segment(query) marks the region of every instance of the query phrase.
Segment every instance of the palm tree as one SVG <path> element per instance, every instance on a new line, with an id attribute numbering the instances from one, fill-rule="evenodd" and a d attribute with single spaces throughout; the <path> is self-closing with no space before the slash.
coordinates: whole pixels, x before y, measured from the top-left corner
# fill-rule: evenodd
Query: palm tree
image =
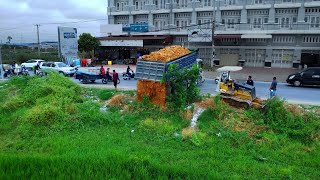
<path id="1" fill-rule="evenodd" d="M 6 43 L 10 44 L 12 39 L 12 37 L 10 36 L 7 37 L 8 42 Z"/>

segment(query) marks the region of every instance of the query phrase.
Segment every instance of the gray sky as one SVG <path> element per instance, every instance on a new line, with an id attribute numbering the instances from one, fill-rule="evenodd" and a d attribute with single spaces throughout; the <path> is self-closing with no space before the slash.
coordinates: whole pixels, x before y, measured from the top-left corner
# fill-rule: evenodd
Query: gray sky
<path id="1" fill-rule="evenodd" d="M 107 0 L 0 0 L 0 42 L 6 43 L 8 36 L 12 36 L 12 43 L 29 42 L 36 42 L 37 40 L 35 24 L 42 24 L 40 27 L 40 41 L 57 41 L 57 26 L 72 27 L 77 27 L 79 33 L 88 32 L 95 36 L 100 36 L 100 24 L 106 24 L 108 20 L 101 20 L 103 19 L 107 19 Z M 92 20 L 96 20 L 101 19 L 98 21 L 76 23 L 52 24 L 45 24 L 48 23 L 53 23 L 70 22 Z"/>

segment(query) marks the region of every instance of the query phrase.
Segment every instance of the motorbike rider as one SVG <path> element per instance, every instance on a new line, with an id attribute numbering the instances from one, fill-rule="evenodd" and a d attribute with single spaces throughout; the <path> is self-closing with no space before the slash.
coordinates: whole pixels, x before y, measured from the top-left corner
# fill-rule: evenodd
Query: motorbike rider
<path id="1" fill-rule="evenodd" d="M 127 73 L 130 78 L 132 76 L 131 72 L 133 72 L 133 71 L 130 67 L 129 65 L 127 68 Z"/>
<path id="2" fill-rule="evenodd" d="M 40 67 L 40 63 L 39 61 L 35 67 L 35 74 L 38 74 L 41 68 Z"/>
<path id="3" fill-rule="evenodd" d="M 107 68 L 106 77 L 107 75 L 108 80 L 112 80 L 112 78 L 110 74 L 112 74 L 110 72 L 110 68 Z"/>

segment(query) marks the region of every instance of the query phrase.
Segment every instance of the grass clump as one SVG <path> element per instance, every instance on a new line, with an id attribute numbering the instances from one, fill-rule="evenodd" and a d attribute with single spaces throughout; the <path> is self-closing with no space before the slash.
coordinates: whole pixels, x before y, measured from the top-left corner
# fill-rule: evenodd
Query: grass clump
<path id="1" fill-rule="evenodd" d="M 287 134 L 289 137 L 303 141 L 309 141 L 313 139 L 313 137 L 319 136 L 320 124 L 319 117 L 314 114 L 310 113 L 304 113 L 306 114 L 298 113 L 294 113 L 288 110 L 286 106 L 285 107 L 285 102 L 277 98 L 273 98 L 273 99 L 268 101 L 266 107 L 266 112 L 264 115 L 264 122 L 268 125 L 273 129 L 281 133 Z"/>

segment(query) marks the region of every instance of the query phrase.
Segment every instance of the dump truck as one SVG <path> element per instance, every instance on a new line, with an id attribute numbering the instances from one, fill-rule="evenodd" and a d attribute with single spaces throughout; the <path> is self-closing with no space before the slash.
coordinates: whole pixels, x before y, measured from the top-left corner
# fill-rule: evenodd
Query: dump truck
<path id="1" fill-rule="evenodd" d="M 190 53 L 176 59 L 174 59 L 168 62 L 153 61 L 141 59 L 140 58 L 137 62 L 136 69 L 136 74 L 135 79 L 140 80 L 147 80 L 160 82 L 163 78 L 165 74 L 168 70 L 170 65 L 173 64 L 177 64 L 176 70 L 179 70 L 185 68 L 190 68 L 195 64 L 197 64 L 200 70 L 199 75 L 199 84 L 204 81 L 204 79 L 201 72 L 202 70 L 202 60 L 197 58 L 198 54 L 198 49 L 190 49 Z"/>
<path id="2" fill-rule="evenodd" d="M 178 70 L 186 68 L 190 68 L 196 64 L 200 68 L 197 84 L 200 85 L 204 80 L 201 69 L 202 61 L 201 59 L 197 59 L 198 53 L 197 49 L 188 49 L 181 47 L 171 49 L 168 46 L 167 50 L 171 52 L 167 54 L 165 52 L 160 55 L 164 55 L 159 57 L 159 59 L 153 60 L 161 50 L 152 53 L 156 56 L 148 55 L 150 59 L 142 59 L 147 57 L 143 55 L 141 60 L 140 58 L 137 62 L 135 79 L 139 80 L 138 81 L 137 86 L 137 100 L 141 102 L 146 95 L 153 104 L 163 106 L 166 104 L 166 99 L 167 95 L 171 93 L 174 85 L 167 82 L 161 82 L 164 78 L 165 75 L 168 71 L 171 64 L 176 64 L 175 70 Z M 179 57 L 180 53 L 175 51 L 180 48 L 188 53 Z M 171 57 L 170 55 L 177 56 L 178 58 Z"/>

